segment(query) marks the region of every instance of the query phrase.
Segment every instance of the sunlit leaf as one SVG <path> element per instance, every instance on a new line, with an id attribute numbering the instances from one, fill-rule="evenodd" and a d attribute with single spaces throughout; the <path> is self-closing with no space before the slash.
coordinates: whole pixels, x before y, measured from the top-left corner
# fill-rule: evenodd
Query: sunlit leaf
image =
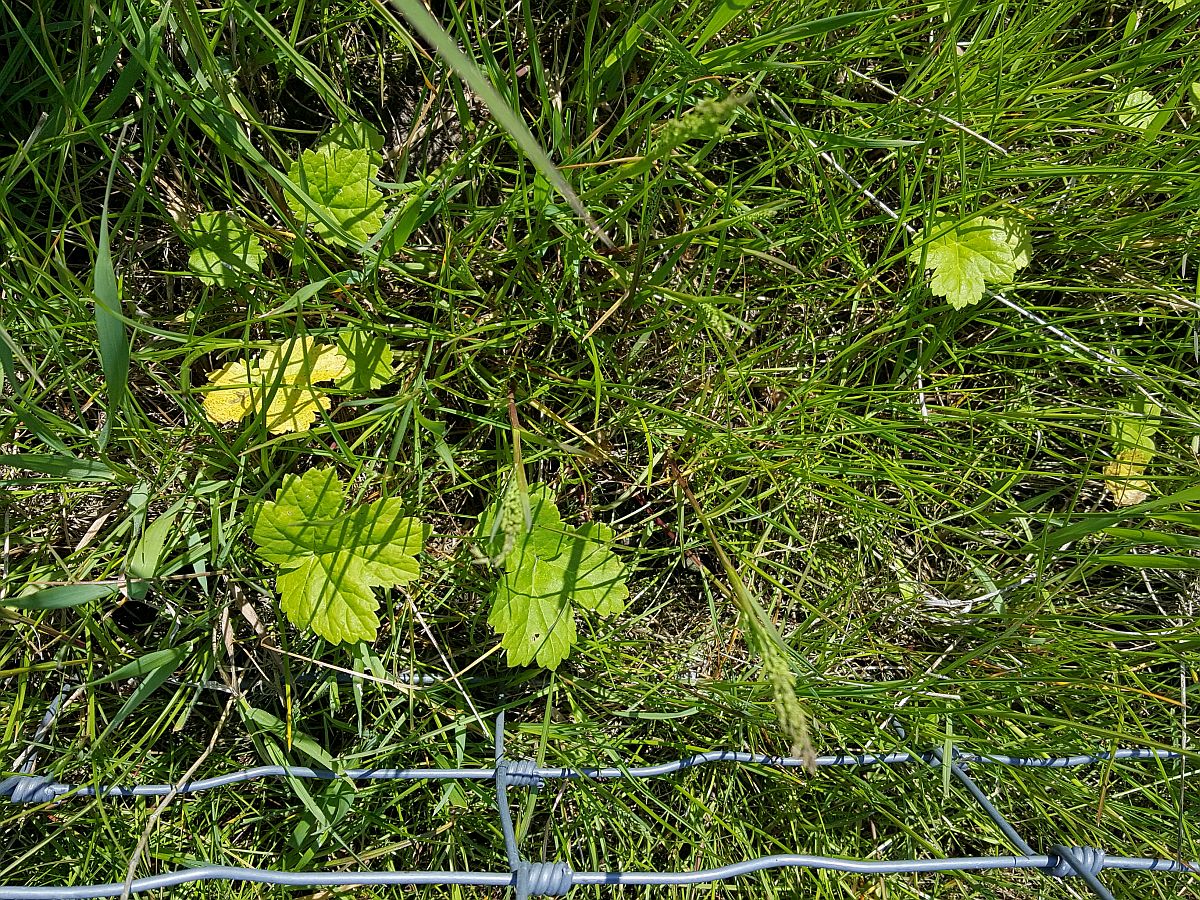
<path id="1" fill-rule="evenodd" d="M 287 475 L 274 501 L 261 503 L 251 534 L 260 558 L 281 568 L 276 583 L 285 615 L 298 627 L 308 629 L 334 643 L 375 639 L 379 627 L 378 602 L 372 588 L 387 588 L 412 581 L 420 574 L 416 556 L 421 551 L 425 536 L 424 527 L 417 519 L 402 517 L 403 503 L 398 499 L 385 499 L 343 510 L 345 499 L 343 487 L 332 468 L 310 470 L 301 476 Z"/>
<path id="2" fill-rule="evenodd" d="M 334 127 L 326 136 L 322 143 L 322 147 L 338 147 L 351 150 L 365 150 L 369 152 L 372 164 L 377 167 L 383 164 L 382 150 L 384 142 L 383 136 L 370 124 L 363 122 L 347 122 Z"/>
<path id="3" fill-rule="evenodd" d="M 337 383 L 339 387 L 358 392 L 374 390 L 391 380 L 395 375 L 393 350 L 386 340 L 361 330 L 347 330 L 338 334 L 337 349 L 348 361 L 350 372 L 339 379 Z"/>
<path id="4" fill-rule="evenodd" d="M 504 552 L 501 577 L 493 592 L 489 623 L 500 634 L 510 666 L 525 666 L 536 660 L 538 665 L 553 670 L 568 656 L 577 639 L 575 618 L 576 608 L 585 608 L 606 617 L 623 612 L 628 595 L 624 567 L 610 547 L 615 534 L 605 524 L 591 523 L 575 529 L 564 524 L 547 488 L 538 485 L 529 489 L 530 525 L 518 536 L 504 534 L 514 530 L 516 504 L 502 498 L 481 517 L 475 537 L 488 550 Z M 495 527 L 502 516 L 509 523 L 508 527 Z"/>
<path id="5" fill-rule="evenodd" d="M 307 195 L 309 202 L 338 224 L 350 240 L 312 213 L 304 200 L 291 193 L 287 194 L 289 206 L 302 224 L 311 225 L 319 236 L 332 242 L 352 246 L 365 243 L 379 231 L 383 224 L 384 198 L 371 181 L 377 174 L 378 166 L 370 149 L 348 149 L 332 143 L 305 152 L 289 169 L 288 178 Z"/>
<path id="6" fill-rule="evenodd" d="M 931 221 L 929 232 L 934 238 L 926 244 L 915 249 L 910 256 L 911 261 L 932 270 L 930 288 L 935 295 L 945 297 L 952 307 L 961 308 L 978 302 L 983 296 L 988 285 L 1001 285 L 1011 283 L 1016 271 L 1030 262 L 1031 245 L 1027 230 L 1015 220 L 1006 218 L 995 219 L 979 217 L 966 222 L 954 224 L 952 220 L 941 218 Z"/>
<path id="7" fill-rule="evenodd" d="M 1141 89 L 1129 91 L 1117 104 L 1117 121 L 1125 128 L 1141 131 L 1145 131 L 1151 124 L 1160 110 L 1159 105 L 1153 95 L 1146 91 Z"/>
<path id="8" fill-rule="evenodd" d="M 1120 404 L 1110 426 L 1116 451 L 1115 458 L 1103 470 L 1106 487 L 1119 507 L 1132 506 L 1145 502 L 1153 491 L 1150 485 L 1142 476 L 1155 455 L 1156 447 L 1154 437 L 1158 429 L 1160 408 L 1140 398 L 1134 401 Z"/>
<path id="9" fill-rule="evenodd" d="M 315 342 L 306 336 L 270 347 L 255 361 L 235 360 L 210 375 L 210 385 L 203 401 L 205 414 L 213 423 L 224 424 L 237 422 L 265 405 L 264 418 L 269 431 L 276 434 L 303 431 L 312 427 L 320 411 L 328 409 L 330 401 L 315 385 L 324 382 L 334 382 L 346 377 L 352 372 L 348 360 L 335 346 Z"/>

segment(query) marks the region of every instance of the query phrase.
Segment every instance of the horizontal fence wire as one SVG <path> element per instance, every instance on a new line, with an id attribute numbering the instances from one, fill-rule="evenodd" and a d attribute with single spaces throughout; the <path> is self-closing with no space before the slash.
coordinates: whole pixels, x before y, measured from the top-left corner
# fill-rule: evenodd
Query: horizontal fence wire
<path id="1" fill-rule="evenodd" d="M 179 785 L 159 784 L 93 787 L 62 784 L 43 776 L 19 773 L 0 782 L 0 796 L 19 803 L 42 803 L 55 801 L 65 796 L 122 798 L 163 796 L 174 790 L 177 794 L 192 794 L 248 782 L 281 778 L 364 781 L 383 780 L 494 780 L 496 768 L 359 768 L 338 771 L 300 766 L 263 765 Z M 653 778 L 700 766 L 722 763 L 748 764 L 797 770 L 808 764 L 802 759 L 724 750 L 715 750 L 651 766 L 581 768 L 541 767 L 524 760 L 510 764 L 509 777 L 515 781 L 525 776 L 538 781 L 579 779 L 594 780 Z M 1178 752 L 1144 749 L 1125 749 L 1116 751 L 1063 757 L 1040 758 L 954 752 L 954 761 L 960 764 L 978 763 L 1031 768 L 1065 768 L 1110 761 L 1177 759 Z M 816 757 L 816 767 L 899 765 L 912 762 L 940 765 L 940 750 L 921 753 L 855 754 L 845 753 Z"/>
<path id="2" fill-rule="evenodd" d="M 685 886 L 731 880 L 761 871 L 795 868 L 869 875 L 1034 870 L 1053 878 L 1080 877 L 1100 900 L 1115 900 L 1098 876 L 1106 869 L 1200 874 L 1200 865 L 1169 859 L 1111 856 L 1099 848 L 1051 846 L 1046 853 L 1037 853 L 995 807 L 966 770 L 973 764 L 1026 768 L 1064 768 L 1117 760 L 1177 760 L 1180 752 L 1140 748 L 1049 758 L 954 752 L 946 759 L 941 749 L 920 753 L 842 753 L 817 758 L 819 767 L 897 765 L 916 762 L 939 768 L 946 765 L 1021 855 L 926 859 L 870 860 L 799 854 L 770 855 L 701 871 L 574 871 L 565 861 L 529 862 L 520 855 L 508 797 L 509 788 L 540 789 L 547 781 L 655 778 L 703 765 L 725 763 L 792 769 L 806 766 L 800 759 L 718 749 L 651 766 L 574 768 L 537 766 L 532 760 L 505 757 L 504 712 L 498 714 L 495 728 L 495 764 L 490 768 L 351 769 L 340 772 L 305 767 L 261 766 L 184 784 L 179 793 L 195 793 L 263 779 L 293 777 L 332 780 L 473 780 L 494 782 L 507 865 L 504 871 L 417 871 L 295 872 L 216 865 L 199 866 L 136 879 L 128 886 L 131 894 L 204 881 L 225 881 L 301 887 L 453 885 L 514 888 L 516 900 L 539 896 L 564 896 L 575 885 Z M 63 785 L 32 773 L 30 758 L 19 773 L 0 781 L 0 795 L 18 803 L 53 803 L 84 796 L 122 798 L 165 795 L 172 786 L 160 784 L 96 787 Z M 115 883 L 75 886 L 0 885 L 0 900 L 74 900 L 120 896 L 127 885 Z"/>

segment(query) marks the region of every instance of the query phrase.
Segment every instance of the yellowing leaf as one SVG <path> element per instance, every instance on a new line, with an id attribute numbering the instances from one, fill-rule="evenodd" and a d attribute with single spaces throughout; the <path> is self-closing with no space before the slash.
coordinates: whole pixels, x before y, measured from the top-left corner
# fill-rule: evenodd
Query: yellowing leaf
<path id="1" fill-rule="evenodd" d="M 608 526 L 593 523 L 575 529 L 564 524 L 547 488 L 537 485 L 528 491 L 531 523 L 514 537 L 517 522 L 510 494 L 500 499 L 480 518 L 475 537 L 486 550 L 503 554 L 503 573 L 493 593 L 489 623 L 500 634 L 509 666 L 526 666 L 535 660 L 541 667 L 554 669 L 568 656 L 577 639 L 575 609 L 580 606 L 606 617 L 623 611 L 628 594 L 623 565 L 610 548 L 614 535 Z"/>
<path id="2" fill-rule="evenodd" d="M 1148 499 L 1151 488 L 1148 482 L 1141 478 L 1147 465 L 1152 458 L 1152 454 L 1140 449 L 1127 449 L 1118 453 L 1116 459 L 1107 465 L 1103 471 L 1106 487 L 1112 495 L 1115 504 L 1122 507 L 1137 505 Z"/>
<path id="3" fill-rule="evenodd" d="M 307 337 L 301 337 L 292 341 L 279 344 L 264 351 L 258 363 L 259 370 L 271 381 L 279 380 L 284 383 L 293 383 L 300 380 L 312 383 L 339 379 L 349 374 L 349 362 L 343 353 L 335 346 L 318 343 Z"/>
<path id="4" fill-rule="evenodd" d="M 1114 460 L 1103 469 L 1106 487 L 1112 495 L 1116 506 L 1130 506 L 1145 502 L 1151 491 L 1151 485 L 1141 477 L 1152 459 L 1156 449 L 1154 437 L 1158 429 L 1160 408 L 1141 397 L 1133 401 L 1120 403 L 1110 426 L 1117 452 Z"/>
<path id="5" fill-rule="evenodd" d="M 349 361 L 335 346 L 315 342 L 306 336 L 270 347 L 253 363 L 242 360 L 232 362 L 210 375 L 210 386 L 203 402 L 206 416 L 216 424 L 236 423 L 265 404 L 264 418 L 269 432 L 276 434 L 303 431 L 312 427 L 321 410 L 328 410 L 331 401 L 313 385 L 345 378 L 351 371 Z"/>
<path id="6" fill-rule="evenodd" d="M 330 407 L 330 402 L 327 396 L 315 392 L 310 385 L 296 385 L 276 391 L 266 411 L 265 420 L 268 431 L 274 434 L 281 434 L 310 430 L 321 411 L 327 411 Z"/>
<path id="7" fill-rule="evenodd" d="M 426 532 L 420 520 L 402 517 L 403 503 L 398 499 L 384 499 L 343 511 L 345 499 L 343 487 L 332 468 L 310 470 L 301 476 L 287 475 L 274 501 L 263 502 L 258 509 L 251 536 L 260 558 L 281 568 L 276 583 L 284 613 L 297 627 L 306 628 L 334 643 L 375 639 L 379 628 L 378 602 L 372 588 L 400 585 L 416 579 L 420 571 L 416 556 L 423 547 Z"/>
<path id="8" fill-rule="evenodd" d="M 252 376 L 251 366 L 245 361 L 237 360 L 210 374 L 209 380 L 213 387 L 204 397 L 203 406 L 206 416 L 213 422 L 219 424 L 227 424 L 239 421 L 252 411 L 254 406 Z"/>
<path id="9" fill-rule="evenodd" d="M 980 217 L 963 223 L 951 224 L 951 220 L 942 218 L 931 221 L 930 233 L 936 236 L 926 244 L 915 249 L 910 256 L 911 261 L 932 270 L 931 289 L 935 295 L 946 297 L 951 306 L 957 309 L 976 303 L 983 297 L 987 284 L 1010 284 L 1016 271 L 1030 262 L 1031 246 L 1027 230 L 1015 220 L 1006 218 L 995 219 Z"/>

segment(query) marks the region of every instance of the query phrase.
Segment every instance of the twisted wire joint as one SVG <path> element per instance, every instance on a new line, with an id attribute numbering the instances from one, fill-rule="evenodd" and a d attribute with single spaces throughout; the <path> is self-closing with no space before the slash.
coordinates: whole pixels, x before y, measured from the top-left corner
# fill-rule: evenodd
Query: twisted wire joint
<path id="1" fill-rule="evenodd" d="M 534 761 L 526 759 L 515 760 L 501 759 L 496 762 L 496 771 L 504 780 L 506 785 L 540 788 L 544 786 L 544 778 L 537 774 L 537 767 Z"/>
<path id="2" fill-rule="evenodd" d="M 1060 845 L 1054 845 L 1049 852 L 1059 860 L 1045 870 L 1047 875 L 1058 878 L 1074 876 L 1080 876 L 1085 872 L 1092 875 L 1098 875 L 1104 867 L 1106 855 L 1103 850 L 1091 847 L 1064 847 Z M 1068 858 L 1063 851 L 1070 854 L 1078 862 L 1078 866 Z"/>
<path id="3" fill-rule="evenodd" d="M 530 862 L 522 860 L 515 869 L 516 881 L 516 893 L 518 900 L 524 900 L 532 896 L 566 896 L 573 883 L 574 872 L 566 862 Z"/>
<path id="4" fill-rule="evenodd" d="M 0 797 L 4 797 L 15 803 L 27 803 L 36 804 L 52 802 L 56 800 L 60 793 L 64 793 L 67 789 L 46 776 L 27 774 L 17 774 L 0 781 Z"/>

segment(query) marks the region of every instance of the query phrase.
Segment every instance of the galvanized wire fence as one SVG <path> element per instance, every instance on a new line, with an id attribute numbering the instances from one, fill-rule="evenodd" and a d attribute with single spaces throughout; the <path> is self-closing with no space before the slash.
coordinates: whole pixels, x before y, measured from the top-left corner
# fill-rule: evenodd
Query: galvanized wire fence
<path id="1" fill-rule="evenodd" d="M 952 752 L 948 760 L 940 749 L 921 753 L 842 753 L 817 758 L 819 768 L 846 766 L 890 766 L 913 763 L 939 768 L 946 765 L 1020 855 L 917 859 L 873 860 L 797 854 L 765 856 L 711 869 L 691 871 L 574 871 L 566 861 L 530 861 L 521 856 L 509 804 L 509 788 L 540 789 L 546 781 L 658 778 L 699 766 L 727 763 L 793 769 L 805 766 L 805 760 L 719 749 L 651 766 L 578 768 L 538 766 L 534 761 L 505 756 L 504 712 L 495 719 L 495 764 L 489 768 L 351 769 L 339 772 L 297 766 L 260 766 L 180 785 L 156 784 L 100 787 L 66 785 L 32 773 L 32 755 L 21 764 L 22 771 L 0 782 L 0 795 L 15 803 L 60 803 L 72 797 L 132 798 L 197 793 L 258 780 L 282 778 L 415 781 L 459 779 L 494 782 L 507 865 L 500 871 L 403 871 L 295 872 L 217 865 L 188 868 L 119 883 L 70 886 L 0 885 L 0 900 L 71 900 L 120 896 L 127 887 L 131 893 L 168 888 L 192 882 L 223 880 L 298 887 L 454 885 L 513 888 L 517 900 L 540 896 L 562 896 L 578 885 L 690 885 L 729 880 L 763 870 L 795 868 L 875 875 L 1034 869 L 1051 878 L 1080 877 L 1097 897 L 1114 900 L 1099 874 L 1107 869 L 1200 874 L 1199 864 L 1167 859 L 1113 856 L 1098 848 L 1052 845 L 1040 854 L 996 808 L 968 772 L 968 766 L 985 765 L 1058 769 L 1118 760 L 1176 760 L 1180 753 L 1153 749 L 1122 749 L 1115 752 L 1044 758 Z M 48 729 L 58 702 L 41 724 Z"/>

